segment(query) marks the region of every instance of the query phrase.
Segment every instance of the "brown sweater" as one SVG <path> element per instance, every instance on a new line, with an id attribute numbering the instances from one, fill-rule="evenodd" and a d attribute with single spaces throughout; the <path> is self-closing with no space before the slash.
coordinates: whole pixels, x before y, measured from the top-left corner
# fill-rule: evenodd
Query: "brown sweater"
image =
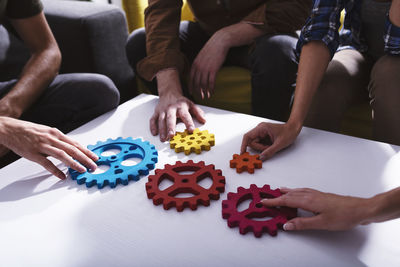
<path id="1" fill-rule="evenodd" d="M 283 33 L 293 34 L 302 27 L 310 11 L 312 0 L 187 0 L 190 6 L 196 20 L 200 25 L 210 36 L 218 30 L 227 26 L 241 22 L 249 23 L 264 30 L 266 34 Z M 188 61 L 180 50 L 180 43 L 178 35 L 182 4 L 182 0 L 149 0 L 149 5 L 145 11 L 146 45 L 147 53 L 147 57 L 138 63 L 137 68 L 139 75 L 150 82 L 160 70 L 171 68 L 176 68 L 181 76 L 188 66 Z"/>

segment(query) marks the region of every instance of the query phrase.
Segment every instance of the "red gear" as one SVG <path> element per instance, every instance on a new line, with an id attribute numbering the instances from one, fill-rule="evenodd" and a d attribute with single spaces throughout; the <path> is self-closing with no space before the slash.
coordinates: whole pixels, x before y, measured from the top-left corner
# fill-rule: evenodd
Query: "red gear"
<path id="1" fill-rule="evenodd" d="M 175 205 L 177 211 L 182 211 L 186 206 L 196 211 L 198 203 L 208 207 L 211 199 L 215 200 L 219 199 L 219 195 L 225 191 L 225 178 L 222 174 L 222 170 L 216 170 L 214 165 L 205 165 L 203 161 L 195 163 L 190 159 L 188 162 L 184 163 L 177 161 L 175 165 L 166 164 L 164 169 L 155 169 L 155 175 L 150 175 L 146 184 L 147 195 L 149 199 L 153 199 L 153 203 L 156 205 L 163 203 L 163 207 L 167 210 Z M 212 179 L 213 183 L 209 189 L 206 189 L 197 184 L 205 177 L 209 177 Z M 168 179 L 175 183 L 166 189 L 161 191 L 159 186 L 163 179 Z M 191 193 L 195 195 L 187 198 L 179 198 L 174 196 L 181 193 Z M 194 173 L 186 175 L 178 174 L 183 171 L 194 171 Z"/>
<path id="2" fill-rule="evenodd" d="M 264 185 L 261 189 L 254 184 L 252 184 L 248 190 L 242 187 L 238 188 L 237 193 L 228 192 L 227 199 L 222 202 L 222 217 L 228 220 L 228 226 L 232 228 L 238 226 L 241 234 L 245 234 L 250 231 L 253 231 L 256 237 L 260 237 L 263 232 L 267 232 L 272 236 L 276 236 L 278 227 L 282 229 L 283 224 L 289 220 L 297 216 L 297 209 L 286 207 L 282 207 L 278 208 L 274 207 L 266 207 L 261 204 L 260 201 L 265 198 L 275 198 L 281 196 L 282 194 L 279 189 L 271 190 L 269 185 Z M 239 212 L 237 208 L 239 204 L 248 199 L 252 199 L 248 209 Z M 261 221 L 252 220 L 252 218 L 262 218 L 266 216 L 273 217 L 272 219 Z"/>
<path id="3" fill-rule="evenodd" d="M 240 155 L 234 153 L 233 158 L 234 159 L 230 160 L 230 167 L 232 168 L 236 168 L 237 173 L 240 173 L 247 170 L 250 173 L 254 173 L 254 168 L 260 169 L 262 166 L 262 162 L 259 158 L 259 155 L 251 155 L 247 152 L 244 153 Z"/>

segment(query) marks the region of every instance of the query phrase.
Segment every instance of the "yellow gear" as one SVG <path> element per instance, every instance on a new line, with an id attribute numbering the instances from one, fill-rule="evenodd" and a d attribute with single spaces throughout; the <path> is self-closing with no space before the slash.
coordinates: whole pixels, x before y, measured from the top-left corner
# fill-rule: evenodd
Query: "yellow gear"
<path id="1" fill-rule="evenodd" d="M 185 155 L 189 155 L 191 152 L 195 152 L 196 154 L 200 154 L 202 150 L 210 150 L 210 147 L 215 145 L 215 139 L 214 134 L 209 134 L 207 130 L 201 131 L 197 128 L 196 128 L 191 135 L 186 129 L 184 132 L 177 132 L 175 136 L 171 139 L 170 144 L 170 148 L 175 150 L 176 153 L 183 152 L 184 150 Z"/>

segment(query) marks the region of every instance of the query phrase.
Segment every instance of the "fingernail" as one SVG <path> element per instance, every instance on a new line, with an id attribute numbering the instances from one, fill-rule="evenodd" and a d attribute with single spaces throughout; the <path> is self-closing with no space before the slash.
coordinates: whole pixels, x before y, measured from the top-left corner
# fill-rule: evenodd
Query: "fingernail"
<path id="1" fill-rule="evenodd" d="M 295 229 L 295 227 L 293 223 L 287 223 L 283 225 L 283 229 L 286 231 L 290 231 Z"/>
<path id="2" fill-rule="evenodd" d="M 168 135 L 172 137 L 173 135 L 174 137 L 174 132 L 173 131 L 169 131 Z"/>
<path id="3" fill-rule="evenodd" d="M 78 171 L 81 173 L 82 173 L 86 172 L 86 168 L 85 168 L 81 166 L 80 166 Z"/>

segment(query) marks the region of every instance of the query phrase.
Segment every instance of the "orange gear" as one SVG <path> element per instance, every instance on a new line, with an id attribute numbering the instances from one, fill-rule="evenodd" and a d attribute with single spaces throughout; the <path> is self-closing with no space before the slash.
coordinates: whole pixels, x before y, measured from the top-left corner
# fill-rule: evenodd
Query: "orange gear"
<path id="1" fill-rule="evenodd" d="M 200 154 L 202 150 L 210 150 L 211 146 L 215 146 L 215 139 L 214 134 L 209 134 L 207 130 L 201 131 L 197 128 L 196 128 L 191 135 L 186 129 L 184 132 L 177 132 L 175 136 L 171 139 L 170 144 L 170 148 L 175 149 L 175 153 L 184 152 L 188 156 L 191 152 L 195 152 L 196 154 Z"/>
<path id="2" fill-rule="evenodd" d="M 262 166 L 262 162 L 259 158 L 259 155 L 251 155 L 247 152 L 244 153 L 240 155 L 234 153 L 233 158 L 234 159 L 230 160 L 230 167 L 232 168 L 236 168 L 237 173 L 240 173 L 244 171 L 248 171 L 250 173 L 254 173 L 254 168 L 260 169 Z"/>
<path id="3" fill-rule="evenodd" d="M 210 203 L 210 199 L 216 200 L 220 198 L 220 193 L 223 193 L 225 189 L 225 178 L 222 174 L 221 170 L 215 169 L 214 165 L 205 165 L 203 161 L 196 163 L 190 160 L 185 163 L 179 161 L 174 165 L 165 164 L 164 169 L 155 169 L 155 175 L 150 175 L 146 184 L 146 189 L 148 198 L 153 200 L 154 205 L 158 205 L 163 203 L 163 207 L 167 210 L 175 206 L 179 212 L 188 207 L 193 210 L 196 210 L 198 205 L 201 204 L 208 207 Z M 207 177 L 211 178 L 213 182 L 210 188 L 206 189 L 199 185 L 198 182 Z M 164 179 L 168 179 L 175 183 L 164 190 L 160 190 L 159 186 Z M 195 195 L 191 197 L 181 198 L 175 196 L 181 193 L 190 193 Z M 193 173 L 184 175 L 179 173 L 185 171 L 193 171 Z"/>

